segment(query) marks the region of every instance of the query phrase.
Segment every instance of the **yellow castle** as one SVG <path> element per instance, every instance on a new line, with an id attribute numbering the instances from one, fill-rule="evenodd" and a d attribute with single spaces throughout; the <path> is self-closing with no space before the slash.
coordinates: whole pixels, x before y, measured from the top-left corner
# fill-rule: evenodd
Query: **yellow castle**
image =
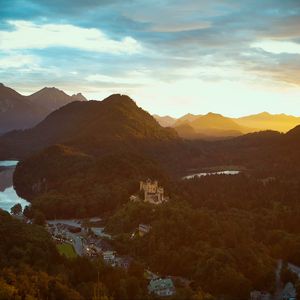
<path id="1" fill-rule="evenodd" d="M 144 193 L 144 202 L 148 202 L 154 204 L 160 204 L 167 201 L 164 196 L 164 189 L 158 185 L 158 181 L 156 180 L 152 181 L 149 179 L 148 179 L 144 182 L 145 181 L 140 181 L 140 191 L 143 191 Z"/>

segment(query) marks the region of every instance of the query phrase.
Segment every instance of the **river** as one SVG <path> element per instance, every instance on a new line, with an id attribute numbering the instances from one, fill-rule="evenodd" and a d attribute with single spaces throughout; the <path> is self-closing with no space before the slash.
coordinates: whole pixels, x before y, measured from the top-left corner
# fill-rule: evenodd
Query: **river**
<path id="1" fill-rule="evenodd" d="M 0 209 L 10 212 L 11 206 L 12 208 L 15 204 L 20 203 L 23 209 L 26 206 L 31 204 L 18 196 L 13 186 L 13 174 L 18 161 L 12 160 L 8 161 L 0 161 Z"/>

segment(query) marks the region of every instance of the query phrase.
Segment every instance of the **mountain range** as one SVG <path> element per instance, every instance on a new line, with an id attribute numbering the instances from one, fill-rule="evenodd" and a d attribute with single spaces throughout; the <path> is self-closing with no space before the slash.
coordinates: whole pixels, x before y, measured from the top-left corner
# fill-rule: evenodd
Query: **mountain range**
<path id="1" fill-rule="evenodd" d="M 76 101 L 68 104 L 56 110 L 48 115 L 44 120 L 34 127 L 26 130 L 17 130 L 3 135 L 0 139 L 0 156 L 9 153 L 13 156 L 19 157 L 54 144 L 65 144 L 89 152 L 90 148 L 94 152 L 102 152 L 115 150 L 129 148 L 133 149 L 145 141 L 159 142 L 166 140 L 178 140 L 178 135 L 174 129 L 161 127 L 152 116 L 142 109 L 138 107 L 132 99 L 125 95 L 115 94 L 101 101 Z M 116 148 L 111 147 L 116 143 Z"/>
<path id="2" fill-rule="evenodd" d="M 160 126 L 153 116 L 136 105 L 134 101 L 126 95 L 114 94 L 101 101 L 74 101 L 54 111 L 38 124 L 32 128 L 24 130 L 16 130 L 0 136 L 0 160 L 14 159 L 21 160 L 14 175 L 14 183 L 20 196 L 26 199 L 32 199 L 51 189 L 58 191 L 59 195 L 49 195 L 48 200 L 34 200 L 37 208 L 52 216 L 64 211 L 72 213 L 61 217 L 73 217 L 78 207 L 78 203 L 84 203 L 89 198 L 89 205 L 80 204 L 80 208 L 93 212 L 93 204 L 100 200 L 97 192 L 101 191 L 101 200 L 107 210 L 113 209 L 124 200 L 140 180 L 148 176 L 155 178 L 173 177 L 178 178 L 187 174 L 192 174 L 200 170 L 217 166 L 239 166 L 267 177 L 276 173 L 289 174 L 300 169 L 299 156 L 300 125 L 284 134 L 274 131 L 262 131 L 220 141 L 187 140 L 180 137 L 174 128 Z M 187 126 L 204 126 L 212 128 L 209 134 L 217 134 L 220 127 L 229 135 L 248 129 L 230 119 L 217 114 L 210 114 L 192 119 Z M 114 198 L 111 193 L 117 189 L 107 187 L 112 185 L 120 187 Z M 120 195 L 127 195 L 121 201 Z M 53 201 L 59 205 L 53 208 Z M 197 134 L 205 134 L 199 130 Z M 95 193 L 94 185 L 98 186 Z M 60 201 L 66 197 L 67 201 Z M 126 192 L 122 192 L 123 186 Z M 50 206 L 53 210 L 50 214 Z"/>
<path id="3" fill-rule="evenodd" d="M 28 98 L 33 104 L 44 107 L 44 108 L 50 112 L 51 112 L 71 102 L 76 101 L 87 101 L 87 100 L 81 93 L 75 94 L 71 96 L 67 95 L 65 92 L 54 87 L 48 88 L 50 87 L 46 87 L 33 94 L 29 96 L 28 97 Z"/>
<path id="4" fill-rule="evenodd" d="M 253 132 L 268 130 L 273 130 L 281 132 L 286 132 L 300 124 L 300 117 L 282 114 L 272 114 L 265 112 L 253 115 L 236 118 L 232 118 L 211 112 L 205 115 L 197 115 L 189 113 L 179 118 L 174 118 L 170 116 L 166 116 L 152 115 L 162 127 L 171 127 L 175 129 L 179 136 L 185 139 L 195 139 L 214 140 L 230 138 Z M 70 96 L 63 91 L 53 87 L 46 87 L 28 96 L 24 96 L 12 89 L 0 83 L 0 135 L 13 130 L 30 128 L 36 125 L 48 116 L 52 112 L 67 104 L 76 101 L 88 101 L 81 93 Z"/>
<path id="5" fill-rule="evenodd" d="M 239 136 L 249 133 L 258 131 L 271 130 L 282 132 L 286 132 L 300 124 L 300 117 L 282 114 L 272 114 L 265 112 L 257 114 L 238 118 L 232 118 L 226 117 L 220 114 L 210 113 L 203 115 L 199 115 L 187 114 L 177 119 L 167 116 L 161 117 L 155 114 L 154 116 L 161 126 L 174 128 L 182 138 L 189 139 L 221 139 Z"/>
<path id="6" fill-rule="evenodd" d="M 86 98 L 81 94 L 70 96 L 56 88 L 45 88 L 29 96 L 24 96 L 12 89 L 0 83 L 0 134 L 2 134 L 12 130 L 29 128 L 35 125 L 44 119 L 48 114 L 62 106 L 74 101 L 86 101 Z"/>

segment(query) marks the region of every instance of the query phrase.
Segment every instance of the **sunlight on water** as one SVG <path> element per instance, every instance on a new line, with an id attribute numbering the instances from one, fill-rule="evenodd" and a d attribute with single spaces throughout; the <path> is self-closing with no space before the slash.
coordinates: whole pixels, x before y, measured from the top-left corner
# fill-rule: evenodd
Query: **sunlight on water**
<path id="1" fill-rule="evenodd" d="M 10 212 L 11 207 L 12 207 L 19 202 L 24 210 L 24 207 L 30 204 L 30 203 L 23 199 L 18 196 L 15 191 L 13 187 L 14 186 L 11 186 L 6 188 L 2 193 L 0 190 L 0 209 L 6 210 L 6 211 Z M 17 165 L 18 161 L 0 161 L 0 167 L 12 167 Z"/>
<path id="2" fill-rule="evenodd" d="M 24 210 L 24 207 L 30 204 L 30 203 L 23 199 L 18 196 L 15 191 L 13 187 L 10 187 L 6 189 L 5 188 L 4 192 L 0 192 L 0 208 L 9 212 L 10 212 L 11 207 L 12 207 L 19 202 Z"/>
<path id="3" fill-rule="evenodd" d="M 199 177 L 215 175 L 236 175 L 240 173 L 240 171 L 235 171 L 225 170 L 227 171 L 212 172 L 208 172 L 198 173 L 190 175 L 183 177 L 183 179 L 191 179 L 195 177 Z"/>
<path id="4" fill-rule="evenodd" d="M 1 166 L 3 167 L 7 167 L 16 166 L 18 162 L 19 161 L 13 160 L 10 160 L 6 161 L 0 161 L 0 168 Z"/>

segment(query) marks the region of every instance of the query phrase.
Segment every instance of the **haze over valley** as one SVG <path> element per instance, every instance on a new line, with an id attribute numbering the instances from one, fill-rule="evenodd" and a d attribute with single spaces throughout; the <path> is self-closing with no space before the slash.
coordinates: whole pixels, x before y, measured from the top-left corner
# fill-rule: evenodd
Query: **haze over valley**
<path id="1" fill-rule="evenodd" d="M 187 139 L 203 139 L 210 140 L 228 138 L 259 131 L 270 130 L 282 132 L 286 132 L 300 124 L 300 117 L 283 114 L 271 114 L 267 112 L 258 113 L 254 115 L 244 116 L 237 118 L 230 118 L 213 112 L 203 115 L 197 115 L 190 113 L 178 118 L 167 116 L 162 117 L 158 115 L 154 114 L 154 118 L 158 121 L 161 126 L 174 128 L 180 137 Z M 29 128 L 43 120 L 48 114 L 69 103 L 76 101 L 88 101 L 81 93 L 73 94 L 71 97 L 61 90 L 54 87 L 50 88 L 46 87 L 28 96 L 23 96 L 17 92 L 1 83 L 0 89 L 1 91 L 0 96 L 1 126 L 2 134 L 9 131 Z"/>

